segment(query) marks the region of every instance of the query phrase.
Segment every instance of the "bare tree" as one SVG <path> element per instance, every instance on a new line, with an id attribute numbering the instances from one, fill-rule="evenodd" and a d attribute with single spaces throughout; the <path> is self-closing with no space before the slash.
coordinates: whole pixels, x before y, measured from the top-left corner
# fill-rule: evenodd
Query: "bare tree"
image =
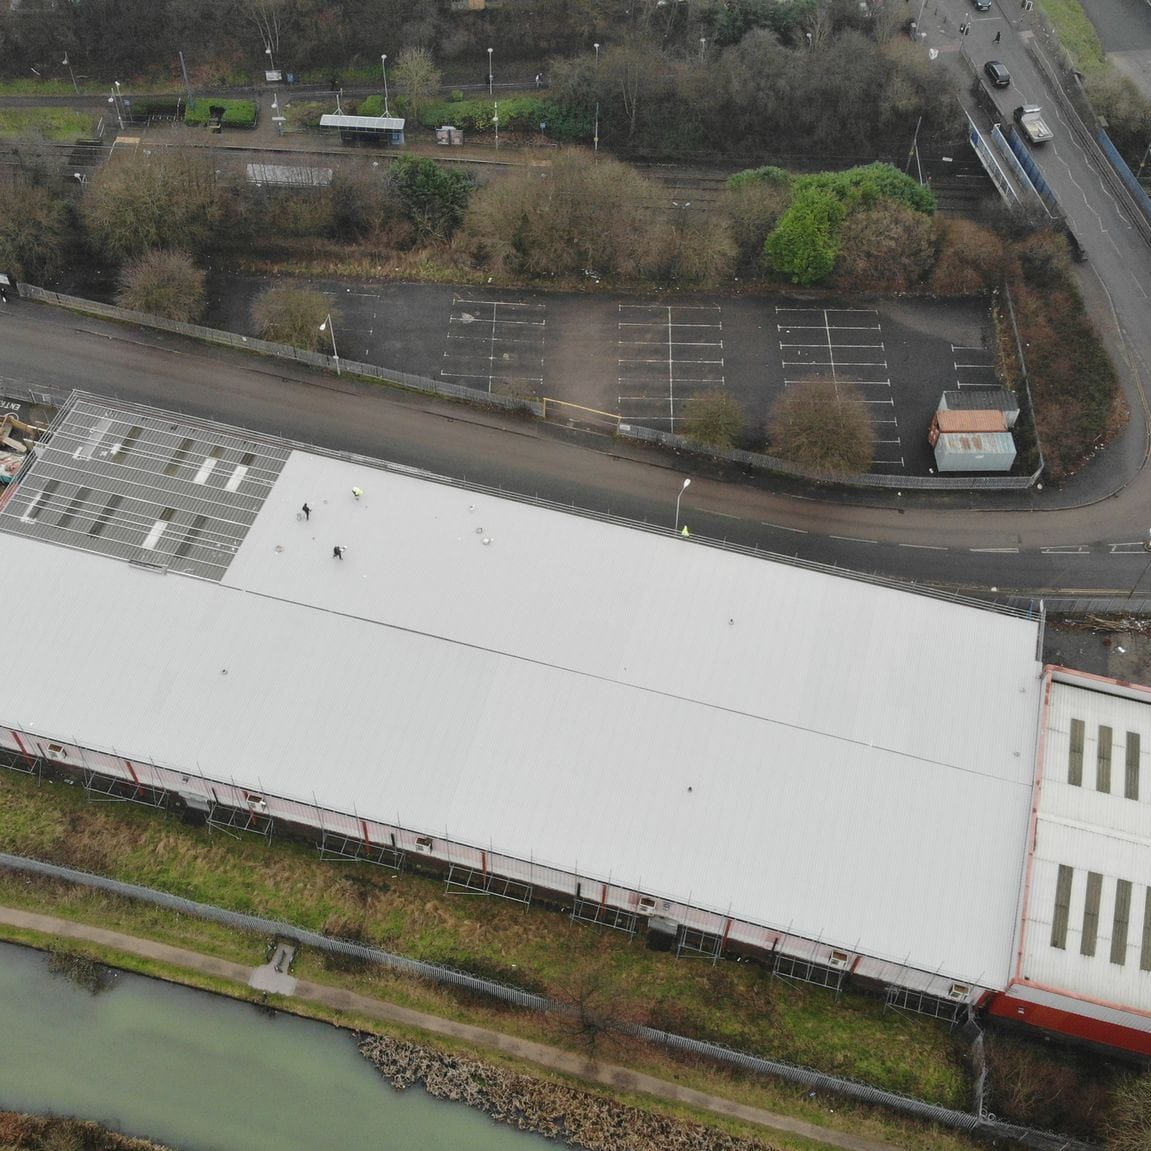
<path id="1" fill-rule="evenodd" d="M 176 248 L 195 253 L 209 241 L 222 214 L 222 203 L 212 157 L 196 149 L 182 151 L 176 149 L 112 158 L 98 173 L 89 178 L 82 205 L 82 216 L 93 240 L 112 261 L 128 260 L 151 248 Z"/>
<path id="2" fill-rule="evenodd" d="M 773 408 L 769 423 L 769 451 L 776 456 L 826 475 L 847 475 L 867 472 L 873 460 L 875 436 L 871 417 L 859 391 L 851 385 L 825 380 L 813 379 L 789 387 Z"/>
<path id="3" fill-rule="evenodd" d="M 439 93 L 442 83 L 441 73 L 436 67 L 431 53 L 425 48 L 414 47 L 404 49 L 399 56 L 393 72 L 397 86 L 403 89 L 408 115 L 417 122 L 423 109 Z"/>
<path id="4" fill-rule="evenodd" d="M 280 44 L 280 0 L 247 0 L 245 11 L 248 20 L 256 29 L 264 46 L 265 53 L 274 59 L 274 54 L 279 54 Z"/>

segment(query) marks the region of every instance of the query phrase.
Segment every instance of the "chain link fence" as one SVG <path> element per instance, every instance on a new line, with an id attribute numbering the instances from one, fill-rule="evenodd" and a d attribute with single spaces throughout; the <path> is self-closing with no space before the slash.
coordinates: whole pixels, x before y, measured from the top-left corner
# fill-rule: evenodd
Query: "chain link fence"
<path id="1" fill-rule="evenodd" d="M 295 925 L 204 904 L 161 891 L 36 860 L 0 853 L 0 867 L 84 886 L 256 934 L 284 938 L 319 951 L 351 957 L 406 975 L 500 1000 L 528 1010 L 554 1014 L 574 1014 L 577 1009 L 561 1001 L 439 965 L 416 960 L 351 941 L 337 939 Z M 963 1112 L 851 1080 L 760 1057 L 712 1043 L 640 1025 L 619 1023 L 614 1030 L 683 1055 L 711 1061 L 794 1084 L 812 1093 L 827 1093 L 886 1108 L 952 1129 L 1011 1138 L 1039 1151 L 1091 1151 L 1087 1145 L 1049 1133 L 1002 1122 L 989 1114 Z"/>

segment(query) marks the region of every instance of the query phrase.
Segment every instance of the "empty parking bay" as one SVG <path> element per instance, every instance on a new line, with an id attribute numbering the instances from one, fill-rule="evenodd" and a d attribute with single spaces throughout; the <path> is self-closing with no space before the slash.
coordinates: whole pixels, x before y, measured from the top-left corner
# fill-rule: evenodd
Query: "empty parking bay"
<path id="1" fill-rule="evenodd" d="M 665 431 L 674 431 L 678 420 L 683 417 L 684 403 L 697 394 L 724 388 L 724 352 L 721 307 L 717 305 L 619 303 L 618 316 L 619 414 L 625 421 L 650 425 Z"/>
<path id="2" fill-rule="evenodd" d="M 487 300 L 456 295 L 453 299 L 441 372 L 442 377 L 456 383 L 488 391 L 516 394 L 539 394 L 542 385 L 546 326 L 546 304 L 534 301 L 504 300 Z"/>

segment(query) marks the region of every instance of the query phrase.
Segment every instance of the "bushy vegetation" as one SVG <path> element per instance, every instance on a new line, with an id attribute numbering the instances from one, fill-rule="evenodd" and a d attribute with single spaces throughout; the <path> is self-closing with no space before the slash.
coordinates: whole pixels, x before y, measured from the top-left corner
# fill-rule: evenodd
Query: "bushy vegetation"
<path id="1" fill-rule="evenodd" d="M 156 248 L 176 248 L 196 254 L 208 244 L 224 210 L 212 156 L 192 151 L 172 150 L 152 153 L 134 152 L 113 158 L 88 180 L 80 209 L 91 242 L 112 262 L 121 263 Z"/>
<path id="2" fill-rule="evenodd" d="M 307 350 L 327 350 L 331 336 L 320 328 L 330 319 L 338 323 L 339 315 L 332 309 L 329 299 L 320 292 L 300 287 L 274 287 L 266 290 L 257 297 L 252 306 L 252 318 L 260 338 Z"/>
<path id="3" fill-rule="evenodd" d="M 184 118 L 185 123 L 191 126 L 204 126 L 213 120 L 211 109 L 215 107 L 224 108 L 222 122 L 225 127 L 251 128 L 255 126 L 259 107 L 254 101 L 237 99 L 195 98 L 187 103 Z"/>
<path id="4" fill-rule="evenodd" d="M 46 184 L 18 171 L 0 174 L 0 269 L 26 281 L 39 284 L 50 281 L 63 270 L 70 233 L 66 205 Z"/>
<path id="5" fill-rule="evenodd" d="M 865 473 L 870 469 L 874 454 L 875 434 L 872 419 L 862 396 L 853 385 L 813 379 L 789 387 L 775 404 L 770 417 L 767 451 L 773 455 L 825 475 L 848 475 Z"/>
<path id="6" fill-rule="evenodd" d="M 1009 277 L 1018 325 L 1024 342 L 1037 428 L 1050 478 L 1059 479 L 1076 470 L 1097 446 L 1107 440 L 1122 424 L 1124 417 L 1115 369 L 1085 308 L 1070 271 L 1070 259 L 1065 238 L 1049 230 L 1025 237 L 1011 245 Z"/>
<path id="7" fill-rule="evenodd" d="M 117 303 L 122 307 L 182 322 L 192 322 L 198 319 L 204 308 L 205 272 L 196 267 L 188 253 L 154 248 L 127 265 L 121 271 Z"/>
<path id="8" fill-rule="evenodd" d="M 678 430 L 680 434 L 695 442 L 708 447 L 719 448 L 738 447 L 744 431 L 745 419 L 741 404 L 725 391 L 714 390 L 691 397 L 685 405 L 682 422 Z"/>
<path id="9" fill-rule="evenodd" d="M 543 131 L 552 139 L 569 142 L 586 142 L 592 137 L 594 130 L 594 115 L 589 115 L 585 109 L 531 96 L 515 96 L 498 101 L 500 133 L 510 132 L 533 134 Z M 449 124 L 468 133 L 494 134 L 494 101 L 486 98 L 433 103 L 422 112 L 421 121 L 426 127 L 432 128 Z"/>
<path id="10" fill-rule="evenodd" d="M 744 193 L 758 182 L 773 188 L 790 183 L 791 201 L 764 243 L 767 266 L 799 285 L 810 285 L 825 279 L 835 268 L 841 245 L 840 226 L 857 212 L 850 237 L 856 245 L 851 254 L 857 276 L 861 258 L 873 254 L 898 255 L 903 275 L 901 280 L 892 268 L 892 279 L 903 288 L 924 275 L 931 262 L 930 226 L 914 221 L 914 213 L 933 213 L 935 204 L 932 192 L 889 165 L 874 164 L 841 171 L 791 177 L 773 167 L 736 175 L 731 186 Z M 905 212 L 877 211 L 883 204 L 903 208 Z M 912 224 L 906 234 L 902 225 Z"/>

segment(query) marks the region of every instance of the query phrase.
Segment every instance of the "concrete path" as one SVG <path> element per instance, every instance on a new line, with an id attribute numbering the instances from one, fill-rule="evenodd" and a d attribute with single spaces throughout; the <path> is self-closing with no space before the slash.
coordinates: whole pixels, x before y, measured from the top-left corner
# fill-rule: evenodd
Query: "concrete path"
<path id="1" fill-rule="evenodd" d="M 824 1146 L 853 1151 L 899 1151 L 894 1145 L 868 1138 L 829 1130 L 811 1123 L 745 1105 L 615 1065 L 596 1062 L 564 1050 L 482 1028 L 408 1009 L 380 1000 L 314 982 L 290 980 L 295 984 L 294 999 L 452 1038 L 620 1092 L 639 1093 L 715 1113 L 770 1130 L 801 1136 Z M 65 919 L 0 906 L 0 923 L 45 935 L 92 943 L 246 986 L 252 984 L 253 972 L 273 967 L 283 948 L 278 948 L 272 963 L 255 969 L 207 955 Z"/>

